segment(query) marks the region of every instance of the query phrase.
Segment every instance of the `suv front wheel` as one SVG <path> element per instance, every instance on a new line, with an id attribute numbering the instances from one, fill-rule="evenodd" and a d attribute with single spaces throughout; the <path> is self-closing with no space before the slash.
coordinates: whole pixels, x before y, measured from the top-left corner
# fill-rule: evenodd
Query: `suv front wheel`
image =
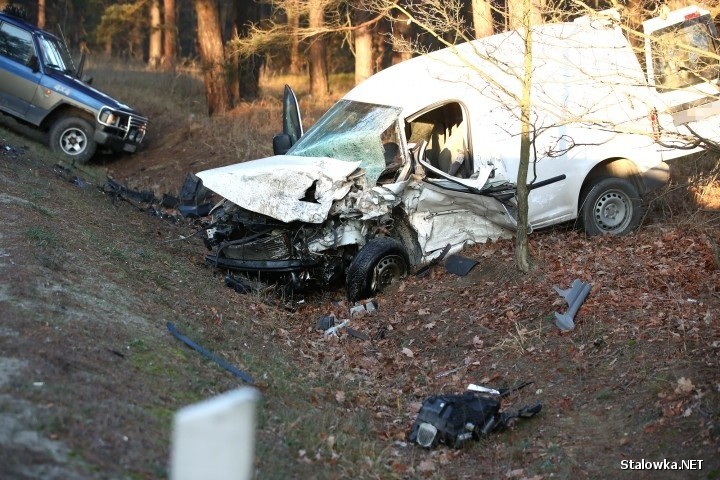
<path id="1" fill-rule="evenodd" d="M 70 116 L 71 117 L 61 117 L 54 123 L 50 130 L 50 144 L 51 148 L 73 163 L 83 164 L 90 160 L 96 151 L 97 145 L 94 139 L 94 127 L 86 120 L 82 118 Z"/>

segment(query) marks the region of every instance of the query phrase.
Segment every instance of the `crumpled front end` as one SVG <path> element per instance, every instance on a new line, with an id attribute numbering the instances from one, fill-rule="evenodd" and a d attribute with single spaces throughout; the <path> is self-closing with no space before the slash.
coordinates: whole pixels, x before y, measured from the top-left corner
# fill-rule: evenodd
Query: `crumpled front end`
<path id="1" fill-rule="evenodd" d="M 207 231 L 206 246 L 214 252 L 207 256 L 207 260 L 216 266 L 232 270 L 247 271 L 259 271 L 288 272 L 316 266 L 320 261 L 309 252 L 308 243 L 319 234 L 321 226 L 298 222 L 288 223 L 243 209 L 225 200 L 213 211 L 213 224 Z"/>
<path id="2" fill-rule="evenodd" d="M 289 212 L 287 205 L 283 208 L 278 197 L 264 200 L 264 205 L 277 207 L 276 216 L 271 216 L 254 212 L 238 205 L 226 198 L 214 208 L 212 214 L 213 222 L 206 232 L 205 245 L 213 252 L 205 257 L 209 263 L 220 268 L 248 273 L 253 272 L 268 274 L 290 274 L 294 282 L 298 280 L 306 282 L 311 280 L 323 285 L 327 285 L 343 278 L 345 270 L 359 249 L 375 236 L 390 235 L 393 227 L 393 210 L 401 202 L 392 188 L 379 186 L 366 190 L 363 172 L 356 172 L 339 182 L 345 195 L 333 201 L 328 207 L 322 222 L 314 223 L 296 219 L 285 221 L 277 217 Z M 302 202 L 311 203 L 315 197 L 303 192 Z"/>

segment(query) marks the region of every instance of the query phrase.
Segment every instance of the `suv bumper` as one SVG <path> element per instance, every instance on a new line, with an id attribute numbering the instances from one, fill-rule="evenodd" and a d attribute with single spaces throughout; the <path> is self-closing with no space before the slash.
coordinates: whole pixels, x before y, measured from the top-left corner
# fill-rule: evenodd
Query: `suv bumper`
<path id="1" fill-rule="evenodd" d="M 94 139 L 96 143 L 117 152 L 126 152 L 131 153 L 135 152 L 140 144 L 139 142 L 133 142 L 108 132 L 100 130 L 101 126 L 98 125 L 94 135 Z"/>

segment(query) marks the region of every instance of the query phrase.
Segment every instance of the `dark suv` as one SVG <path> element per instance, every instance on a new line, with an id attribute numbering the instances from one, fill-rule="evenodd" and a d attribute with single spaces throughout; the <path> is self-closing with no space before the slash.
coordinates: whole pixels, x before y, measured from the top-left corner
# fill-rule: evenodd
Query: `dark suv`
<path id="1" fill-rule="evenodd" d="M 77 70 L 73 65 L 64 44 L 55 36 L 11 15 L 0 13 L 0 111 L 10 115 L 23 123 L 29 124 L 49 132 L 50 147 L 72 162 L 83 163 L 91 158 L 99 145 L 115 151 L 134 152 L 143 140 L 148 120 L 129 107 L 92 87 L 80 79 L 83 61 Z"/>

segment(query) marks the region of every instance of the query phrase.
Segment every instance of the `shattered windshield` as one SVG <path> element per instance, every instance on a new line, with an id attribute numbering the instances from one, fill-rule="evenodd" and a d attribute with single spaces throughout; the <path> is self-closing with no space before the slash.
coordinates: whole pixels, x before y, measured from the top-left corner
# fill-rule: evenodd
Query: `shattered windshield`
<path id="1" fill-rule="evenodd" d="M 360 167 L 366 171 L 366 177 L 369 185 L 374 185 L 383 170 L 397 158 L 401 142 L 397 128 L 400 108 L 351 101 L 341 100 L 319 119 L 317 123 L 286 153 L 290 155 L 313 157 L 329 157 L 339 160 L 361 162 Z"/>
<path id="2" fill-rule="evenodd" d="M 678 27 L 660 30 L 652 34 L 653 66 L 656 73 L 656 82 L 659 91 L 682 88 L 716 79 L 720 71 L 720 66 L 717 59 L 717 48 L 708 25 L 699 21 L 687 22 Z"/>
<path id="3" fill-rule="evenodd" d="M 57 39 L 47 36 L 41 36 L 40 39 L 43 62 L 45 66 L 62 71 L 69 74 L 73 73 L 72 64 L 64 49 Z"/>

